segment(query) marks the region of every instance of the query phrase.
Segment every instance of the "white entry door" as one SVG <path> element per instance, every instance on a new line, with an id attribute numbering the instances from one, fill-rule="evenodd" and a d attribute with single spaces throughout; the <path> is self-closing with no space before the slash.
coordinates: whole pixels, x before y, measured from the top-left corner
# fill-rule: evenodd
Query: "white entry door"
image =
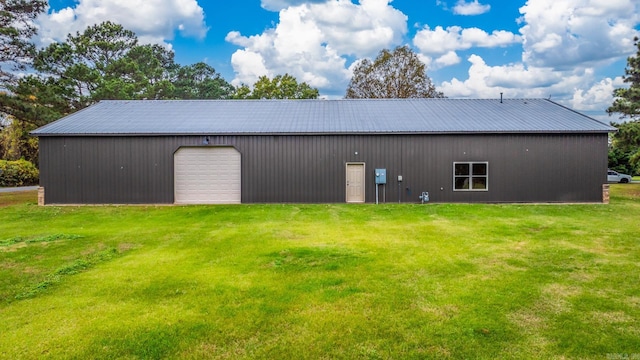
<path id="1" fill-rule="evenodd" d="M 365 163 L 346 163 L 346 202 L 351 203 L 365 203 Z"/>
<path id="2" fill-rule="evenodd" d="M 232 204 L 241 202 L 241 155 L 234 147 L 185 147 L 179 149 L 174 155 L 174 189 L 175 203 L 182 204 Z"/>

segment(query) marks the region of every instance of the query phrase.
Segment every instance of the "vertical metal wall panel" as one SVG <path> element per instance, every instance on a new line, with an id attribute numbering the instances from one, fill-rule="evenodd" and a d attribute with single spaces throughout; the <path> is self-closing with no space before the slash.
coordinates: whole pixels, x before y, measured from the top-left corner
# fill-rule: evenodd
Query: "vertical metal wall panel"
<path id="1" fill-rule="evenodd" d="M 54 171 L 57 161 L 62 158 L 54 148 L 56 141 L 60 138 L 47 137 L 39 138 L 39 185 L 45 188 L 45 204 L 51 203 L 55 199 L 59 199 L 60 189 L 63 181 L 59 178 L 57 182 L 53 181 Z M 51 183 L 51 187 L 47 186 Z"/>
<path id="2" fill-rule="evenodd" d="M 173 203 L 174 185 L 173 155 L 182 146 L 234 146 L 241 154 L 242 178 L 242 203 L 291 203 L 340 203 L 345 201 L 345 167 L 347 162 L 364 162 L 366 166 L 366 202 L 375 202 L 374 168 L 386 168 L 388 180 L 384 188 L 387 202 L 398 202 L 398 188 L 402 202 L 417 202 L 421 191 L 428 191 L 432 202 L 599 202 L 601 198 L 601 185 L 606 182 L 607 154 L 607 134 L 560 134 L 410 135 L 254 135 L 217 136 L 211 133 L 208 145 L 203 144 L 205 136 L 40 137 L 40 154 L 41 184 L 45 189 L 46 203 Z M 489 191 L 453 192 L 453 162 L 484 161 L 489 163 Z M 402 184 L 397 182 L 397 175 L 403 175 Z"/>

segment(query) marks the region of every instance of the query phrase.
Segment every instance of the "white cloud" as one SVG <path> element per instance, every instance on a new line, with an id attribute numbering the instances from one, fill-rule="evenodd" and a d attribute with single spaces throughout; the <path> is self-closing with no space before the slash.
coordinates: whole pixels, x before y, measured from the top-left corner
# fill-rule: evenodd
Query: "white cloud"
<path id="1" fill-rule="evenodd" d="M 40 16 L 38 20 L 39 26 L 39 39 L 41 44 L 45 45 L 55 41 L 60 41 L 66 38 L 67 34 L 82 31 L 88 27 L 108 20 L 120 24 L 127 29 L 134 31 L 142 43 L 163 43 L 173 39 L 176 30 L 184 36 L 202 38 L 207 34 L 207 29 L 204 18 L 204 10 L 198 5 L 197 0 L 79 0 L 75 7 L 69 7 Z"/>
<path id="2" fill-rule="evenodd" d="M 529 0 L 520 10 L 522 16 L 519 21 L 524 24 L 519 31 L 523 37 L 523 60 L 531 65 L 561 68 L 566 67 L 573 67 L 577 64 L 591 63 L 623 56 L 633 48 L 632 39 L 640 33 L 635 28 L 640 21 L 640 3 L 636 0 Z"/>
<path id="3" fill-rule="evenodd" d="M 288 7 L 280 11 L 278 25 L 257 35 L 244 36 L 238 32 L 231 32 L 226 36 L 226 41 L 244 48 L 234 52 L 232 64 L 237 77 L 232 81 L 236 85 L 240 83 L 253 84 L 261 74 L 271 76 L 287 73 L 322 90 L 330 92 L 344 92 L 352 71 L 346 68 L 346 56 L 367 57 L 375 55 L 382 49 L 399 45 L 407 31 L 407 16 L 389 5 L 390 0 L 362 0 L 357 5 L 348 0 L 337 0 L 327 2 L 309 3 Z M 263 7 L 289 4 L 293 1 L 263 0 Z M 257 62 L 264 65 L 257 70 L 250 65 Z"/>
<path id="4" fill-rule="evenodd" d="M 468 71 L 468 77 L 465 81 L 454 78 L 450 81 L 445 81 L 438 87 L 438 91 L 443 91 L 446 96 L 454 98 L 498 98 L 502 92 L 505 98 L 550 98 L 555 101 L 576 110 L 586 112 L 591 116 L 607 122 L 604 110 L 612 104 L 614 89 L 625 86 L 622 77 L 606 78 L 598 81 L 593 68 L 577 68 L 570 70 L 556 70 L 549 68 L 540 68 L 533 66 L 525 67 L 522 63 L 496 66 L 489 66 L 479 55 L 471 55 L 468 60 L 471 64 Z"/>
<path id="5" fill-rule="evenodd" d="M 640 34 L 640 0 L 528 0 L 520 9 L 520 34 L 508 31 L 452 26 L 425 26 L 419 29 L 412 41 L 420 59 L 433 71 L 455 65 L 462 66 L 461 56 L 469 58 L 468 78 L 458 77 L 442 83 L 438 89 L 450 97 L 497 98 L 502 91 L 506 97 L 551 97 L 575 109 L 586 111 L 604 109 L 611 104 L 613 89 L 621 86 L 620 78 L 603 78 L 594 70 L 617 61 L 622 74 L 624 58 L 634 52 L 633 37 Z M 355 64 L 352 60 L 375 56 L 380 50 L 403 44 L 407 33 L 407 16 L 392 6 L 392 0 L 261 0 L 262 8 L 279 12 L 279 22 L 260 34 L 245 34 L 235 31 L 227 33 L 226 41 L 239 47 L 230 60 L 236 75 L 233 84 L 253 84 L 259 76 L 289 73 L 332 96 L 343 94 Z M 68 33 L 84 30 L 88 26 L 108 19 L 135 31 L 142 43 L 168 43 L 177 32 L 183 36 L 204 37 L 207 32 L 203 10 L 196 0 L 77 0 L 73 6 L 39 17 L 41 44 L 64 39 Z M 520 62 L 496 66 L 488 51 L 482 53 L 484 57 L 469 54 L 476 48 L 492 49 L 498 47 L 509 47 L 509 53 L 522 46 L 522 57 Z M 491 10 L 482 0 L 455 0 L 455 7 L 449 7 L 445 1 L 436 0 L 437 6 L 461 15 L 479 14 Z M 411 21 L 420 23 L 420 17 Z"/>
<path id="6" fill-rule="evenodd" d="M 435 62 L 436 66 L 433 68 L 435 69 L 439 68 L 453 65 L 457 64 L 461 62 L 461 58 L 453 51 L 450 51 L 436 59 Z"/>
<path id="7" fill-rule="evenodd" d="M 297 6 L 306 3 L 324 3 L 330 0 L 261 0 L 261 5 L 264 9 L 272 11 L 279 11 L 287 8 L 291 6 Z"/>
<path id="8" fill-rule="evenodd" d="M 269 73 L 265 66 L 262 56 L 258 53 L 245 50 L 237 50 L 232 56 L 231 61 L 233 66 L 238 73 L 242 74 L 242 78 L 237 79 L 237 85 L 244 83 L 245 84 L 252 84 L 261 76 L 266 75 Z"/>
<path id="9" fill-rule="evenodd" d="M 519 97 L 540 98 L 546 98 L 550 96 L 560 98 L 566 98 L 570 89 L 579 88 L 587 81 L 592 78 L 592 73 L 586 71 L 560 72 L 547 68 L 526 67 L 521 64 L 513 64 L 497 66 L 489 66 L 479 55 L 471 55 L 468 59 L 471 65 L 468 71 L 468 79 L 461 81 L 456 78 L 442 83 L 439 89 L 447 96 L 454 97 L 497 98 L 502 91 L 506 97 L 515 98 Z"/>
<path id="10" fill-rule="evenodd" d="M 570 101 L 570 106 L 574 109 L 581 111 L 601 111 L 610 106 L 613 102 L 614 97 L 613 96 L 614 89 L 624 87 L 625 85 L 621 76 L 613 79 L 606 78 L 596 83 L 588 89 L 575 89 L 573 96 Z"/>
<path id="11" fill-rule="evenodd" d="M 475 47 L 491 48 L 508 46 L 520 43 L 522 40 L 520 36 L 504 30 L 495 30 L 490 34 L 483 30 L 478 28 L 464 28 L 457 26 L 450 26 L 445 29 L 441 26 L 437 26 L 432 31 L 429 26 L 426 26 L 417 32 L 413 40 L 414 45 L 418 48 L 422 55 L 427 57 L 440 56 L 440 67 L 457 64 L 461 61 L 455 51 L 466 50 Z M 458 61 L 453 61 L 456 57 Z"/>
<path id="12" fill-rule="evenodd" d="M 414 42 L 426 58 L 449 52 L 499 44 L 509 45 L 520 41 L 522 45 L 522 61 L 506 65 L 490 66 L 479 55 L 471 55 L 468 59 L 470 65 L 466 79 L 453 78 L 440 84 L 439 90 L 450 97 L 495 98 L 502 92 L 506 98 L 522 97 L 551 98 L 571 108 L 588 113 L 597 118 L 601 118 L 604 111 L 612 103 L 614 89 L 624 86 L 621 78 L 602 77 L 600 68 L 620 63 L 620 74 L 623 70 L 625 57 L 634 52 L 633 37 L 640 34 L 637 28 L 640 23 L 640 2 L 633 0 L 529 0 L 520 10 L 522 15 L 519 19 L 521 37 L 510 36 L 508 32 L 498 35 L 495 31 L 492 37 L 480 29 L 471 30 L 453 26 L 446 29 L 439 27 L 431 30 L 427 27 L 416 35 Z M 432 62 L 436 68 L 440 65 L 437 60 Z"/>
<path id="13" fill-rule="evenodd" d="M 468 3 L 464 0 L 459 0 L 453 9 L 454 14 L 470 16 L 471 15 L 478 15 L 483 14 L 490 11 L 491 5 L 484 5 L 479 3 L 478 0 L 474 0 Z"/>
<path id="14" fill-rule="evenodd" d="M 423 54 L 442 54 L 450 51 L 463 50 L 469 49 L 473 47 L 483 47 L 487 48 L 507 46 L 521 42 L 521 36 L 502 30 L 495 30 L 490 34 L 483 30 L 478 28 L 464 28 L 457 26 L 451 26 L 444 29 L 441 25 L 432 30 L 427 25 L 423 29 L 418 31 L 413 41 L 416 46 Z"/>

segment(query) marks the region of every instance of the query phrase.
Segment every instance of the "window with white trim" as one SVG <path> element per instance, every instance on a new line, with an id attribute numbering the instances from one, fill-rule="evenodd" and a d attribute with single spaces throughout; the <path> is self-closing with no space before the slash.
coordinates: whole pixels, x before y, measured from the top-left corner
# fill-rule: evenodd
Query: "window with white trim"
<path id="1" fill-rule="evenodd" d="M 454 191 L 488 191 L 488 162 L 453 162 L 453 187 Z"/>

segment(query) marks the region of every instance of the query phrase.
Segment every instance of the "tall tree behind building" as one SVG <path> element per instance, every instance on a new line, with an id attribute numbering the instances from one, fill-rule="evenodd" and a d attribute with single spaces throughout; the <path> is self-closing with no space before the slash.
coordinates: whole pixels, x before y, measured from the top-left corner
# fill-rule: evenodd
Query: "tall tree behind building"
<path id="1" fill-rule="evenodd" d="M 26 122 L 39 126 L 102 100 L 176 99 L 187 98 L 229 98 L 234 88 L 224 80 L 210 66 L 200 63 L 183 67 L 175 62 L 173 52 L 160 45 L 140 45 L 135 33 L 109 21 L 86 28 L 85 32 L 68 35 L 66 41 L 52 44 L 38 52 L 34 61 L 34 67 L 39 73 L 24 78 L 12 89 L 15 96 L 28 105 L 16 110 L 15 116 Z"/>
<path id="2" fill-rule="evenodd" d="M 437 91 L 431 80 L 426 73 L 425 65 L 407 45 L 395 48 L 392 52 L 386 49 L 381 51 L 374 61 L 364 59 L 355 67 L 352 78 L 347 89 L 346 98 L 440 98 L 445 96 Z"/>
<path id="3" fill-rule="evenodd" d="M 266 76 L 261 76 L 250 89 L 248 85 L 243 85 L 237 88 L 233 98 L 236 99 L 317 99 L 319 96 L 319 90 L 310 86 L 306 82 L 298 83 L 297 79 L 290 74 L 276 76 L 272 79 Z"/>
<path id="4" fill-rule="evenodd" d="M 31 61 L 35 48 L 31 41 L 31 37 L 36 34 L 36 28 L 33 23 L 33 20 L 46 9 L 47 1 L 37 0 L 2 0 L 0 3 L 0 79 L 3 83 L 13 78 L 11 70 L 23 70 Z"/>
<path id="5" fill-rule="evenodd" d="M 615 89 L 613 104 L 606 110 L 610 115 L 614 114 L 619 114 L 622 122 L 611 122 L 612 126 L 618 127 L 618 132 L 613 135 L 612 142 L 612 146 L 609 153 L 609 166 L 619 171 L 635 174 L 640 174 L 640 42 L 637 36 L 634 40 L 634 45 L 637 49 L 636 55 L 627 58 L 627 65 L 625 69 L 624 82 L 630 85 L 628 87 Z"/>
<path id="6" fill-rule="evenodd" d="M 68 35 L 65 41 L 52 44 L 34 54 L 33 69 L 38 72 L 24 77 L 6 86 L 7 91 L 0 95 L 0 113 L 4 114 L 6 121 L 16 121 L 11 127 L 20 126 L 26 131 L 6 131 L 4 135 L 26 134 L 32 129 L 89 106 L 101 100 L 115 100 L 204 98 L 208 99 L 229 98 L 235 89 L 210 67 L 201 63 L 183 67 L 175 62 L 173 52 L 160 45 L 139 45 L 136 34 L 110 21 L 86 28 L 83 32 Z M 32 154 L 31 150 L 11 149 L 10 154 Z M 27 142 L 13 140 L 1 142 L 8 144 L 27 144 Z"/>
<path id="7" fill-rule="evenodd" d="M 11 93 L 11 88 L 17 81 L 16 72 L 25 70 L 32 62 L 35 51 L 35 47 L 31 40 L 37 30 L 33 22 L 38 15 L 46 10 L 47 1 L 39 0 L 0 0 L 0 158 L 18 159 L 22 157 L 31 158 L 37 151 L 37 141 L 28 137 L 27 132 L 22 124 L 11 115 L 12 111 L 5 111 L 22 105 L 16 102 Z"/>

